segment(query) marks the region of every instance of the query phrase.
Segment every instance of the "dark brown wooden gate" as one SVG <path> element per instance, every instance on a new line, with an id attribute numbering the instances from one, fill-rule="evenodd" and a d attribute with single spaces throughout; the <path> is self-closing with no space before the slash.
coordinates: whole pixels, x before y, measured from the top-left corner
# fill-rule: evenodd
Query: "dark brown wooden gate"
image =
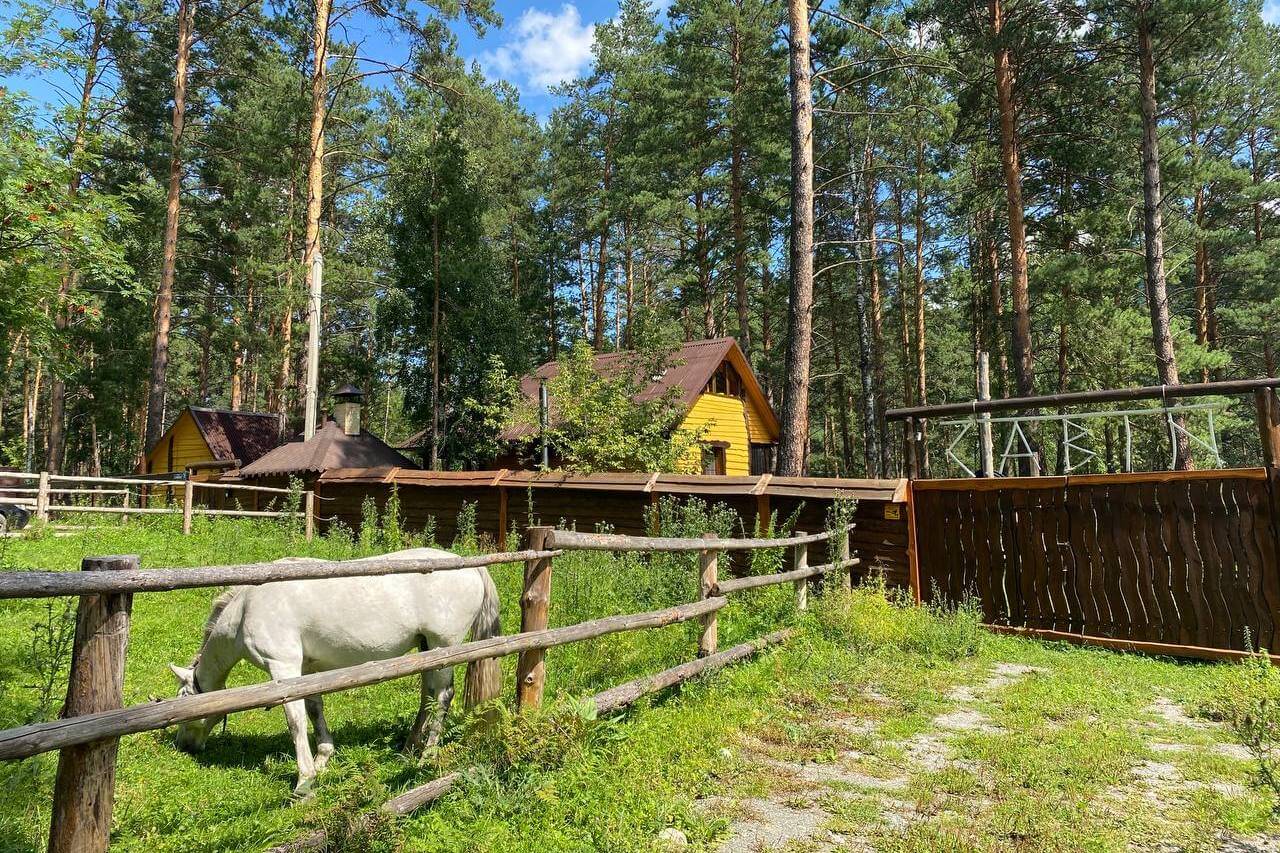
<path id="1" fill-rule="evenodd" d="M 1280 650 L 1280 534 L 1277 523 L 1277 469 L 1259 469 L 977 480 L 919 480 L 912 483 L 921 594 L 925 601 L 958 601 L 969 595 L 980 602 L 985 623 L 1067 639 L 1096 639 L 1110 645 L 1209 657 L 1261 648 Z"/>

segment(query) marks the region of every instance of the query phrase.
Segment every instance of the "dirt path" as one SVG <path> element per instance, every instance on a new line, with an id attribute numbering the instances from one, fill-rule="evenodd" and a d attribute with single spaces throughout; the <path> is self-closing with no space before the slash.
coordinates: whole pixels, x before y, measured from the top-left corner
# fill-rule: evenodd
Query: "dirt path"
<path id="1" fill-rule="evenodd" d="M 745 737 L 737 746 L 741 759 L 768 779 L 767 792 L 741 799 L 708 801 L 708 807 L 731 818 L 729 834 L 717 849 L 723 853 L 754 853 L 758 851 L 868 851 L 880 849 L 923 820 L 938 816 L 917 814 L 920 801 L 913 777 L 952 771 L 982 777 L 983 768 L 956 755 L 955 740 L 969 733 L 999 734 L 1005 730 L 986 713 L 1008 687 L 1030 677 L 1052 677 L 1050 670 L 1016 663 L 996 663 L 986 670 L 984 679 L 958 686 L 947 692 L 948 707 L 918 733 L 898 741 L 881 735 L 884 721 L 842 716 L 823 724 L 819 754 L 807 743 L 792 747 Z M 1175 761 L 1162 758 L 1193 753 L 1241 761 L 1249 758 L 1240 748 L 1217 741 L 1204 731 L 1215 724 L 1189 718 L 1178 704 L 1158 697 L 1147 711 L 1151 722 L 1140 723 L 1148 749 L 1158 757 L 1133 766 L 1131 780 L 1103 793 L 1098 806 L 1122 813 L 1136 800 L 1157 811 L 1180 807 L 1190 792 L 1207 788 L 1225 796 L 1241 795 L 1240 784 L 1186 779 Z M 1225 853 L 1280 853 L 1280 845 L 1272 838 L 1244 839 L 1228 838 L 1215 845 Z M 954 805 L 956 819 L 964 819 L 967 810 L 984 807 L 979 790 L 972 801 Z M 1178 844 L 1157 844 L 1137 849 L 1180 850 Z M 862 700 L 888 702 L 875 694 L 865 694 Z M 804 755 L 818 760 L 795 760 L 794 755 Z"/>

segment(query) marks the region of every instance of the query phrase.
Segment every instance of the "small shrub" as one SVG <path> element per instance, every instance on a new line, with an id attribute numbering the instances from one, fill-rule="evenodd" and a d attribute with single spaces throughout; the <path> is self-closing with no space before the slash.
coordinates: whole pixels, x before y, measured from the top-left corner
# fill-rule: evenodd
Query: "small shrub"
<path id="1" fill-rule="evenodd" d="M 1246 749 L 1257 763 L 1258 781 L 1280 797 L 1280 671 L 1272 665 L 1269 655 L 1263 650 L 1242 660 L 1225 681 L 1220 692 L 1204 710 L 1210 715 L 1222 721 L 1240 745 Z M 1280 798 L 1275 806 L 1280 808 Z"/>

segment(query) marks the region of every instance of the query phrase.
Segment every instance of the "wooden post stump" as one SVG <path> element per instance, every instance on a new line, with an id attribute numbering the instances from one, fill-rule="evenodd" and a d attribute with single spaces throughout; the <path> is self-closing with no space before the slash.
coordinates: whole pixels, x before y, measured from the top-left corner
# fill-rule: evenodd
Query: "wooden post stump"
<path id="1" fill-rule="evenodd" d="M 521 599 L 521 633 L 547 629 L 552 571 L 552 558 L 545 558 L 526 560 L 523 593 Z M 541 705 L 545 681 L 545 649 L 532 649 L 520 653 L 517 665 L 517 709 L 535 708 Z M 526 549 L 539 551 L 546 550 L 554 528 L 545 526 L 529 527 L 526 537 Z"/>
<path id="2" fill-rule="evenodd" d="M 837 551 L 835 559 L 841 562 L 849 561 L 850 557 L 849 530 L 846 529 L 837 535 Z M 839 571 L 842 589 L 846 592 L 852 592 L 854 566 L 847 566 Z"/>
<path id="3" fill-rule="evenodd" d="M 797 611 L 803 611 L 807 609 L 808 591 L 808 578 L 802 578 L 794 581 L 795 606 Z M 808 567 L 808 548 L 807 544 L 794 545 L 792 551 L 792 570 L 798 570 Z M 794 535 L 799 536 L 808 535 L 803 531 L 795 531 Z"/>
<path id="4" fill-rule="evenodd" d="M 184 484 L 184 494 L 182 512 L 183 535 L 190 535 L 192 530 L 193 509 L 194 501 L 194 484 L 189 478 Z"/>
<path id="5" fill-rule="evenodd" d="M 307 490 L 304 495 L 304 521 L 305 537 L 307 541 L 311 541 L 314 537 L 315 529 L 315 516 L 316 496 L 314 490 Z"/>
<path id="6" fill-rule="evenodd" d="M 123 707 L 123 686 L 132 601 L 132 593 L 83 595 L 79 600 L 67 696 L 60 716 L 66 718 Z M 112 738 L 63 749 L 60 753 L 54 791 L 48 853 L 101 853 L 108 849 L 113 804 L 118 738 Z M 83 559 L 82 571 L 138 570 L 138 556 L 110 556 Z"/>
<path id="7" fill-rule="evenodd" d="M 715 595 L 718 581 L 718 550 L 707 549 L 699 552 L 700 584 L 700 599 L 704 600 Z M 714 611 L 701 618 L 702 629 L 699 641 L 698 656 L 704 657 L 716 654 L 718 646 L 718 627 L 717 612 Z M 703 533 L 703 539 L 712 540 L 717 538 L 714 533 Z"/>
<path id="8" fill-rule="evenodd" d="M 36 516 L 38 520 L 47 522 L 49 520 L 50 486 L 49 475 L 47 471 L 42 471 L 39 477 L 36 502 Z"/>

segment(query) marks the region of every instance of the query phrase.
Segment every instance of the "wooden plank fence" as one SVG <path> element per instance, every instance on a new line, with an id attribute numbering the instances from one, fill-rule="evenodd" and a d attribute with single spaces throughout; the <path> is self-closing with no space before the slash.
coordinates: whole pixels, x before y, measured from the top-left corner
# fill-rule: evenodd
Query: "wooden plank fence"
<path id="1" fill-rule="evenodd" d="M 984 621 L 1001 629 L 1153 652 L 1214 658 L 1233 657 L 1257 648 L 1280 649 L 1280 516 L 1277 512 L 1280 478 L 1274 467 L 1217 471 L 966 480 L 924 480 L 912 482 L 920 589 L 924 600 L 956 602 L 969 595 L 980 601 Z"/>
<path id="2" fill-rule="evenodd" d="M 0 598 L 80 595 L 65 714 L 58 719 L 0 731 L 0 760 L 16 760 L 59 749 L 59 768 L 54 790 L 49 850 L 97 853 L 108 848 L 113 807 L 116 748 L 121 736 L 160 729 L 183 721 L 278 705 L 305 697 L 337 692 L 470 662 L 518 653 L 517 694 L 520 708 L 536 707 L 542 702 L 548 648 L 620 632 L 655 628 L 696 619 L 701 622 L 696 659 L 608 690 L 594 698 L 601 712 L 623 708 L 643 696 L 745 657 L 788 636 L 785 629 L 719 652 L 716 613 L 728 604 L 728 595 L 769 584 L 796 584 L 796 605 L 802 610 L 808 602 L 799 587 L 809 579 L 838 572 L 846 589 L 861 560 L 849 552 L 852 525 L 833 532 L 776 539 L 684 539 L 588 534 L 537 526 L 528 530 L 525 550 L 464 558 L 402 559 L 371 558 L 336 563 L 258 564 L 190 569 L 141 570 L 136 557 L 87 558 L 80 572 L 21 571 L 0 573 Z M 133 593 L 312 578 L 432 572 L 523 561 L 525 574 L 520 632 L 292 678 L 206 692 L 123 707 L 125 663 Z M 554 557 L 574 549 L 697 553 L 701 591 L 698 600 L 648 612 L 616 615 L 551 629 L 546 626 Z M 791 547 L 793 569 L 765 576 L 719 581 L 715 570 L 720 552 Z M 459 777 L 455 773 L 402 793 L 382 808 L 390 814 L 404 814 L 443 795 Z M 807 566 L 807 546 L 833 539 L 838 558 L 824 565 Z M 315 849 L 324 845 L 324 835 L 315 833 L 281 849 Z"/>

